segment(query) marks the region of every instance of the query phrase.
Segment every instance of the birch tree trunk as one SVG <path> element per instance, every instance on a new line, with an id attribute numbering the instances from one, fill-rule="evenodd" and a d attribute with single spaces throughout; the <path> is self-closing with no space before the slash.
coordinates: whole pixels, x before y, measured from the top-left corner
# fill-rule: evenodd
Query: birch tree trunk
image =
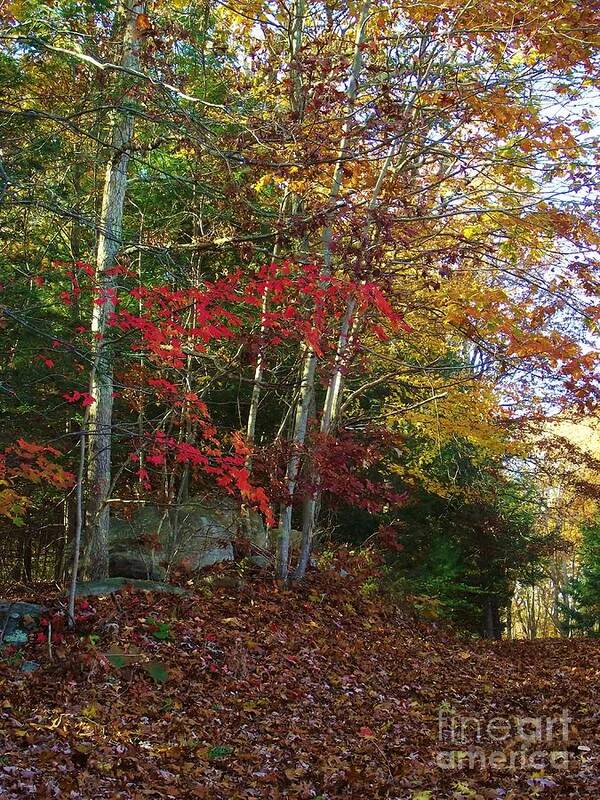
<path id="1" fill-rule="evenodd" d="M 356 297 L 349 297 L 341 325 L 337 345 L 333 371 L 328 383 L 321 421 L 320 430 L 322 434 L 329 434 L 337 416 L 343 385 L 344 367 L 347 361 L 352 339 L 352 323 L 356 307 Z M 313 540 L 314 528 L 320 502 L 319 476 L 315 476 L 316 485 L 313 495 L 306 500 L 303 510 L 302 543 L 298 562 L 294 575 L 295 580 L 303 577 L 308 566 Z M 394 156 L 396 147 L 392 144 L 381 167 L 368 208 L 369 213 L 375 209 L 385 178 Z M 370 224 L 368 218 L 363 231 L 363 241 L 368 241 Z"/>
<path id="2" fill-rule="evenodd" d="M 109 160 L 106 166 L 96 261 L 96 283 L 98 294 L 92 313 L 91 329 L 94 352 L 94 368 L 92 374 L 90 393 L 94 401 L 90 407 L 87 438 L 89 442 L 86 555 L 90 577 L 94 579 L 103 578 L 108 574 L 109 498 L 111 479 L 111 448 L 113 392 L 113 355 L 107 337 L 107 324 L 115 306 L 115 284 L 110 272 L 121 244 L 124 206 L 127 184 L 127 172 L 133 135 L 134 120 L 132 112 L 122 107 L 113 112 Z M 124 26 L 121 65 L 130 69 L 139 69 L 139 40 L 136 28 L 137 15 L 143 13 L 144 3 L 135 1 L 130 4 L 122 2 L 119 12 Z M 129 78 L 121 78 L 126 88 L 121 103 L 127 103 L 126 92 L 131 83 Z"/>
<path id="3" fill-rule="evenodd" d="M 75 621 L 75 601 L 80 559 L 81 539 L 83 524 L 83 485 L 85 468 L 86 436 L 86 428 L 89 417 L 89 408 L 87 408 L 80 433 L 79 452 L 79 461 L 76 488 L 76 512 L 73 559 L 69 591 L 68 608 L 68 625 L 70 628 L 74 627 Z"/>
<path id="4" fill-rule="evenodd" d="M 289 497 L 287 503 L 281 508 L 279 541 L 277 563 L 277 576 L 287 582 L 288 576 L 293 504 L 300 466 L 300 451 L 306 439 L 310 409 L 313 403 L 315 377 L 318 359 L 312 347 L 307 345 L 303 366 L 299 400 L 296 412 L 292 442 L 292 450 L 286 469 L 286 484 Z M 365 29 L 370 7 L 370 0 L 363 0 L 357 24 L 354 43 L 354 51 L 347 92 L 347 111 L 342 128 L 342 136 L 334 169 L 329 197 L 330 215 L 333 213 L 342 185 L 344 164 L 347 159 L 349 150 L 349 134 L 351 130 L 353 114 L 363 62 L 363 47 Z M 333 228 L 331 218 L 325 228 L 322 239 L 324 271 L 325 279 L 329 276 L 331 269 Z"/>
<path id="5" fill-rule="evenodd" d="M 349 343 L 352 319 L 357 301 L 353 297 L 348 303 L 341 327 L 337 348 L 334 371 L 328 385 L 322 417 L 320 429 L 322 433 L 328 434 L 336 413 L 342 386 L 343 364 Z M 294 574 L 294 578 L 299 579 L 303 577 L 308 566 L 312 546 L 315 521 L 320 500 L 319 479 L 316 475 L 316 486 L 313 494 L 306 499 L 303 510 L 302 542 L 298 562 Z"/>
<path id="6" fill-rule="evenodd" d="M 246 429 L 246 440 L 250 448 L 254 443 L 266 363 L 265 340 L 266 327 L 264 323 L 269 307 L 269 285 L 267 281 L 262 297 L 260 339 Z M 293 62 L 302 46 L 305 9 L 305 0 L 295 0 L 290 21 L 289 36 L 290 61 Z M 291 108 L 296 117 L 301 121 L 303 110 L 302 77 L 294 65 L 292 79 Z M 278 221 L 279 227 L 283 223 L 288 205 L 293 209 L 297 209 L 297 204 L 290 194 L 285 193 L 281 203 Z M 273 263 L 277 262 L 281 255 L 281 235 L 278 229 L 276 236 L 272 258 Z M 242 520 L 248 536 L 251 532 L 250 508 L 244 507 L 242 514 Z M 246 459 L 246 467 L 251 473 L 252 465 L 251 454 Z"/>
<path id="7" fill-rule="evenodd" d="M 357 301 L 355 297 L 349 297 L 340 328 L 333 370 L 327 388 L 321 420 L 320 431 L 324 434 L 329 434 L 338 415 L 344 382 L 343 377 L 353 339 L 352 327 Z M 302 543 L 298 562 L 294 575 L 295 580 L 302 578 L 306 571 L 311 553 L 315 524 L 320 504 L 321 493 L 319 485 L 319 477 L 315 476 L 315 489 L 312 497 L 307 498 L 303 508 Z M 362 231 L 362 240 L 365 245 L 369 242 L 372 214 L 377 207 L 384 182 L 395 159 L 399 161 L 395 169 L 402 169 L 406 163 L 406 138 L 400 146 L 397 141 L 392 142 L 380 169 L 368 207 L 367 219 Z M 407 105 L 406 111 L 414 125 L 417 112 L 416 102 L 419 98 L 420 92 L 429 75 L 433 53 L 428 62 L 424 57 L 430 36 L 428 31 L 423 37 L 419 49 L 419 60 L 424 63 L 424 71 L 419 77 L 415 89 Z M 324 233 L 324 261 L 329 271 L 331 261 L 331 226 Z M 332 190 L 338 196 L 343 172 L 343 159 L 339 159 L 336 168 Z M 356 72 L 356 82 L 349 87 L 349 95 L 353 90 L 352 103 L 356 95 L 358 75 Z M 340 149 L 340 154 L 347 149 L 347 130 Z M 357 57 L 360 57 L 360 49 L 357 45 Z M 368 14 L 368 8 L 363 8 L 363 13 Z"/>
<path id="8" fill-rule="evenodd" d="M 269 281 L 267 280 L 262 296 L 261 311 L 261 322 L 259 334 L 259 345 L 253 383 L 250 405 L 248 413 L 246 431 L 246 441 L 250 447 L 255 441 L 256 426 L 262 391 L 262 386 L 266 363 L 265 340 L 266 331 L 265 320 L 267 316 L 269 305 Z M 272 262 L 276 263 L 280 258 L 281 248 L 280 234 L 278 230 L 272 255 Z M 286 194 L 281 203 L 278 220 L 278 225 L 282 223 L 285 213 L 288 197 Z M 247 468 L 251 470 L 251 457 L 249 456 L 246 463 Z"/>

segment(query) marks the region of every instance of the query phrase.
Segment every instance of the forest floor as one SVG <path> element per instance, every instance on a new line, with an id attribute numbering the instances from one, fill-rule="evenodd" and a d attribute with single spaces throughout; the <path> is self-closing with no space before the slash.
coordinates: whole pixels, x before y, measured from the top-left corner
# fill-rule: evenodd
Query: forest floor
<path id="1" fill-rule="evenodd" d="M 61 616 L 55 616 L 51 649 L 43 628 L 21 652 L 4 649 L 0 663 L 0 796 L 5 800 L 20 798 L 116 799 L 169 798 L 334 800 L 338 798 L 432 800 L 439 798 L 600 798 L 600 643 L 593 641 L 484 642 L 461 639 L 437 624 L 420 622 L 376 598 L 364 599 L 355 580 L 328 573 L 310 579 L 303 591 L 285 592 L 265 580 L 250 581 L 241 588 L 206 588 L 184 597 L 128 591 L 82 604 L 77 633 L 61 634 Z M 20 598 L 57 604 L 59 595 L 25 596 Z"/>

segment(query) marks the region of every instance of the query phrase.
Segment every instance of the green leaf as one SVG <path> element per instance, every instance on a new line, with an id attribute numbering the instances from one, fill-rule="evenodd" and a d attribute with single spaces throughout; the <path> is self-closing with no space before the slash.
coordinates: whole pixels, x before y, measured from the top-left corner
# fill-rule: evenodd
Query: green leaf
<path id="1" fill-rule="evenodd" d="M 117 653 L 110 653 L 112 654 L 107 654 L 107 658 L 112 665 L 119 669 L 125 666 L 127 662 L 126 658 L 123 654 Z"/>
<path id="2" fill-rule="evenodd" d="M 218 745 L 211 748 L 208 752 L 208 758 L 211 760 L 227 757 L 233 753 L 233 748 L 229 746 L 223 745 Z"/>
<path id="3" fill-rule="evenodd" d="M 169 677 L 168 670 L 161 662 L 147 662 L 143 666 L 144 670 L 149 674 L 152 679 L 159 683 L 163 683 L 167 681 Z"/>
<path id="4" fill-rule="evenodd" d="M 165 641 L 171 639 L 171 634 L 170 627 L 169 623 L 163 622 L 159 622 L 152 618 L 146 618 L 146 624 L 151 626 L 155 628 L 151 635 L 158 640 Z"/>
<path id="5" fill-rule="evenodd" d="M 159 640 L 169 640 L 171 637 L 170 628 L 168 623 L 160 623 L 156 631 L 153 632 L 153 637 Z"/>
<path id="6" fill-rule="evenodd" d="M 473 789 L 465 782 L 457 782 L 453 787 L 454 790 L 467 797 L 472 797 L 476 796 L 477 792 Z"/>

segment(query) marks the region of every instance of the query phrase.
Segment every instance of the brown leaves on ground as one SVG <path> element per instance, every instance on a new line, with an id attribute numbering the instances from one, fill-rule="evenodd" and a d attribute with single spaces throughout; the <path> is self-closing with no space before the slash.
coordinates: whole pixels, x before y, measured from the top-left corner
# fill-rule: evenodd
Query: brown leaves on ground
<path id="1" fill-rule="evenodd" d="M 468 642 L 431 625 L 420 623 L 381 601 L 362 597 L 358 582 L 331 573 L 315 578 L 299 592 L 285 592 L 271 583 L 254 582 L 239 590 L 224 588 L 204 590 L 185 598 L 129 592 L 101 599 L 82 609 L 79 630 L 50 648 L 42 635 L 27 646 L 24 657 L 41 665 L 31 673 L 21 671 L 22 655 L 5 653 L 0 665 L 0 789 L 3 800 L 27 797 L 85 799 L 206 798 L 211 800 L 385 798 L 400 800 L 435 800 L 439 798 L 593 798 L 600 793 L 597 760 L 600 735 L 596 700 L 600 666 L 600 646 L 595 641 Z M 557 718 L 567 708 L 572 719 L 566 740 L 526 741 L 518 735 L 516 718 Z M 443 768 L 447 752 L 464 756 L 474 749 L 522 753 L 514 768 L 469 765 L 467 758 L 452 770 Z M 524 761 L 532 751 L 567 751 L 568 765 L 539 768 Z M 476 721 L 467 726 L 471 740 L 449 741 L 449 720 L 478 719 L 482 739 L 476 741 Z M 487 724 L 501 717 L 511 730 L 501 742 L 486 740 Z"/>

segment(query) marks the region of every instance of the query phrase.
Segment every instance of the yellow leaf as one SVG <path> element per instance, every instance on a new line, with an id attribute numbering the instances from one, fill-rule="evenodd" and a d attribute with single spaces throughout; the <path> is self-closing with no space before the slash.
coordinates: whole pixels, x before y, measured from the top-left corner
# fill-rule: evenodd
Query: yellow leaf
<path id="1" fill-rule="evenodd" d="M 81 715 L 89 719 L 96 719 L 98 716 L 99 709 L 97 705 L 92 703 L 82 709 Z"/>
<path id="2" fill-rule="evenodd" d="M 253 185 L 253 189 L 257 192 L 259 192 L 269 185 L 273 182 L 273 177 L 272 173 L 266 173 Z"/>
<path id="3" fill-rule="evenodd" d="M 239 619 L 240 618 L 234 617 L 223 618 L 222 623 L 238 627 L 243 627 L 243 622 Z"/>

